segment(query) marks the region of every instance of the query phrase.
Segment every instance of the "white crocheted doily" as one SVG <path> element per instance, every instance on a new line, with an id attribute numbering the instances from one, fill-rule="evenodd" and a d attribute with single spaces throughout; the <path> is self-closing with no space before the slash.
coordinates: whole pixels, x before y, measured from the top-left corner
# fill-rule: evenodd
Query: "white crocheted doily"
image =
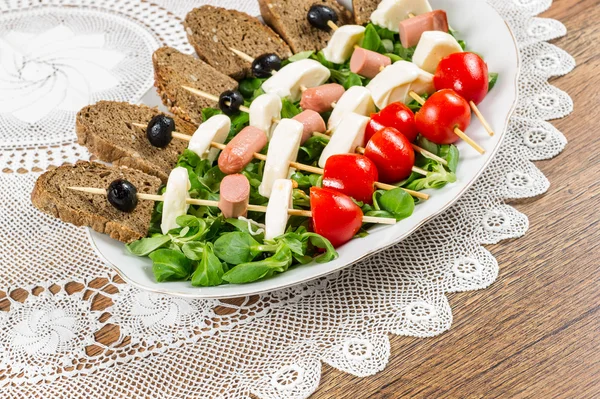
<path id="1" fill-rule="evenodd" d="M 523 60 L 518 107 L 499 153 L 477 183 L 450 209 L 403 242 L 329 278 L 244 300 L 235 306 L 231 301 L 191 300 L 154 295 L 112 281 L 115 275 L 92 251 L 84 229 L 66 225 L 33 209 L 29 196 L 40 169 L 89 157 L 85 149 L 75 144 L 74 115 L 81 105 L 104 99 L 136 102 L 152 83 L 150 55 L 161 43 L 191 51 L 176 15 L 180 16 L 203 1 L 158 1 L 158 5 L 140 0 L 0 0 L 0 169 L 8 173 L 0 174 L 0 299 L 0 358 L 0 396 L 9 398 L 48 397 L 56 398 L 163 397 L 246 398 L 251 392 L 261 398 L 306 398 L 318 387 L 322 362 L 357 376 L 368 376 L 385 368 L 390 354 L 389 333 L 425 337 L 439 334 L 451 327 L 452 315 L 445 293 L 485 288 L 497 278 L 498 263 L 482 245 L 524 235 L 528 227 L 527 217 L 504 203 L 506 199 L 532 197 L 545 192 L 550 183 L 531 161 L 557 156 L 566 144 L 565 137 L 546 121 L 568 115 L 573 105 L 568 95 L 547 83 L 549 77 L 566 74 L 575 66 L 572 56 L 546 42 L 567 33 L 560 22 L 534 17 L 551 6 L 551 0 L 490 0 L 514 29 Z M 111 345 L 97 342 L 95 333 L 109 324 L 119 329 L 121 338 Z M 258 15 L 256 0 L 211 2 Z M 93 312 L 92 306 L 99 297 L 111 298 L 111 306 Z M 9 295 L 19 290 L 30 293 L 22 304 Z M 89 283 L 100 278 L 106 284 L 94 289 Z M 87 355 L 89 345 L 97 348 L 94 356 Z M 80 289 L 67 291 L 75 283 Z"/>

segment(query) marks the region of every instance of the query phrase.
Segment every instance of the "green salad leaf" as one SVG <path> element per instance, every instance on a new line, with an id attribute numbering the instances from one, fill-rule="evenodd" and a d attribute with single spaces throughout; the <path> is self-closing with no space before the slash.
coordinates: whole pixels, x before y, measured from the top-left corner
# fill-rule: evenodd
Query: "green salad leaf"
<path id="1" fill-rule="evenodd" d="M 494 72 L 490 72 L 488 77 L 489 81 L 488 92 L 492 90 L 496 84 L 499 76 L 499 74 Z"/>
<path id="2" fill-rule="evenodd" d="M 128 244 L 127 243 L 126 247 L 131 254 L 138 256 L 146 256 L 152 252 L 164 246 L 170 241 L 170 237 L 165 235 L 158 235 L 152 237 L 144 238 Z"/>
<path id="3" fill-rule="evenodd" d="M 185 280 L 189 277 L 192 272 L 192 261 L 185 256 L 182 252 L 170 249 L 159 249 L 149 254 L 150 259 L 152 259 L 153 263 L 152 269 L 157 282 Z"/>
<path id="4" fill-rule="evenodd" d="M 194 286 L 203 286 L 203 287 L 220 285 L 223 281 L 224 268 L 222 263 L 217 256 L 214 255 L 213 250 L 213 244 L 207 241 L 204 245 L 201 259 L 197 262 L 196 267 L 191 277 L 191 284 Z"/>

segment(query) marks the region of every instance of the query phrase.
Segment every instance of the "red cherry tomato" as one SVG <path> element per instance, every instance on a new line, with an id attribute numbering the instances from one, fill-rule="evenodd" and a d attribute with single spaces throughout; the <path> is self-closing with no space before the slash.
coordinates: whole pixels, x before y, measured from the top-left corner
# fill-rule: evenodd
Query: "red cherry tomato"
<path id="1" fill-rule="evenodd" d="M 365 134 L 365 141 L 368 142 L 375 133 L 385 127 L 392 127 L 396 129 L 406 137 L 412 143 L 416 138 L 418 133 L 414 119 L 414 113 L 405 105 L 399 102 L 395 102 L 388 105 L 377 114 L 371 114 L 371 120 L 368 125 Z"/>
<path id="2" fill-rule="evenodd" d="M 489 81 L 488 80 L 488 68 L 486 63 L 477 54 L 466 52 L 452 54 L 442 59 L 438 65 L 434 78 L 434 83 L 436 90 L 451 89 L 468 101 L 472 101 L 477 105 L 484 99 L 488 92 Z"/>
<path id="3" fill-rule="evenodd" d="M 310 187 L 310 196 L 313 230 L 317 233 L 328 239 L 334 247 L 338 247 L 353 238 L 360 229 L 362 225 L 362 220 L 363 214 L 361 209 L 353 202 L 351 198 L 335 190 L 326 188 Z"/>
<path id="4" fill-rule="evenodd" d="M 414 151 L 409 140 L 396 129 L 390 127 L 386 127 L 375 134 L 367 144 L 364 155 L 374 162 L 377 167 L 381 181 L 387 183 L 394 183 L 402 180 L 410 176 L 415 159 Z"/>
<path id="5" fill-rule="evenodd" d="M 367 144 L 373 136 L 380 130 L 387 127 L 381 119 L 382 119 L 378 113 L 373 113 L 370 117 L 369 123 L 367 125 L 365 132 L 365 138 L 364 140 Z"/>
<path id="6" fill-rule="evenodd" d="M 466 100 L 454 91 L 449 89 L 444 89 L 433 94 L 416 114 L 415 119 L 417 128 L 422 135 L 429 140 L 437 144 L 450 144 L 456 142 L 459 138 L 453 131 L 457 127 L 463 131 L 465 131 L 469 125 L 471 116 L 470 107 Z"/>
<path id="7" fill-rule="evenodd" d="M 378 173 L 376 165 L 365 156 L 357 154 L 339 154 L 328 157 L 324 170 L 322 186 L 326 188 L 334 189 L 359 201 L 366 203 L 372 203 L 372 196 L 374 192 L 374 184 L 378 179 Z"/>

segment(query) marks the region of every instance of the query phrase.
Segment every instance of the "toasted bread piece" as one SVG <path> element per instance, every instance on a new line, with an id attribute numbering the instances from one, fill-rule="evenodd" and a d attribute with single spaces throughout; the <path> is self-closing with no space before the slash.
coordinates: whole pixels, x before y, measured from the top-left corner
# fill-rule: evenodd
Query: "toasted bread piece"
<path id="1" fill-rule="evenodd" d="M 331 36 L 332 32 L 323 31 L 311 26 L 307 19 L 307 13 L 311 6 L 315 4 L 322 4 L 330 7 L 336 11 L 338 15 L 338 26 L 344 25 L 353 22 L 352 13 L 334 0 L 298 0 L 294 1 L 282 0 L 258 0 L 262 17 L 268 25 L 272 27 L 289 45 L 294 53 L 311 50 L 317 51 L 326 47 L 327 43 Z"/>
<path id="2" fill-rule="evenodd" d="M 223 91 L 236 89 L 238 85 L 237 81 L 222 73 L 201 60 L 170 47 L 162 47 L 155 51 L 152 58 L 155 76 L 155 85 L 163 103 L 175 114 L 185 120 L 199 125 L 202 121 L 201 112 L 203 108 L 209 107 L 218 108 L 218 103 L 190 93 L 181 87 L 183 85 L 195 88 L 209 93 L 218 97 Z"/>
<path id="3" fill-rule="evenodd" d="M 137 169 L 157 177 L 166 182 L 169 174 L 177 162 L 178 157 L 188 145 L 186 141 L 174 139 L 166 148 L 158 148 L 151 145 L 147 138 L 145 129 L 133 126 L 132 123 L 147 124 L 154 116 L 162 113 L 156 109 L 143 105 L 136 105 L 124 102 L 101 101 L 93 105 L 86 106 L 77 114 L 76 123 L 76 130 L 79 144 L 87 147 L 90 152 L 101 160 L 119 165 Z M 192 134 L 196 130 L 196 126 L 179 118 L 174 117 L 177 132 Z"/>
<path id="4" fill-rule="evenodd" d="M 112 238 L 127 243 L 137 240 L 146 236 L 151 223 L 151 218 L 154 206 L 153 201 L 139 201 L 137 207 L 130 213 L 119 211 L 110 204 L 105 196 L 74 191 L 67 188 L 74 186 L 79 187 L 108 188 L 111 182 L 117 179 L 125 179 L 132 183 L 140 193 L 157 194 L 162 182 L 158 178 L 134 169 L 107 166 L 98 163 L 81 161 L 73 165 L 64 165 L 44 173 L 37 180 L 31 195 L 31 199 L 34 206 L 41 211 L 77 226 L 88 226 L 98 232 L 106 234 Z"/>
<path id="5" fill-rule="evenodd" d="M 251 75 L 251 63 L 234 54 L 230 49 L 230 47 L 243 52 L 254 58 L 266 53 L 275 53 L 283 59 L 290 57 L 292 53 L 285 41 L 270 28 L 262 23 L 256 18 L 242 12 L 208 5 L 204 5 L 189 12 L 186 17 L 184 23 L 188 38 L 200 58 L 221 72 L 238 80 Z"/>
<path id="6" fill-rule="evenodd" d="M 354 17 L 355 23 L 359 25 L 363 25 L 367 24 L 370 20 L 371 14 L 375 11 L 377 7 L 381 0 L 352 0 L 353 9 L 354 13 Z"/>

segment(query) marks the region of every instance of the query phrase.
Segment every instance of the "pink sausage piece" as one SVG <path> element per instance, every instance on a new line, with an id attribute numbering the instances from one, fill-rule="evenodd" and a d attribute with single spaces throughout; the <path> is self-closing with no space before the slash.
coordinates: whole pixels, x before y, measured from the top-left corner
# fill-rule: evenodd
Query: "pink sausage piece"
<path id="1" fill-rule="evenodd" d="M 226 174 L 232 174 L 241 172 L 252 159 L 255 152 L 260 152 L 266 145 L 268 141 L 266 133 L 255 127 L 247 126 L 234 137 L 226 146 L 224 150 L 222 150 L 218 160 L 219 169 Z"/>
<path id="2" fill-rule="evenodd" d="M 243 174 L 233 174 L 225 177 L 220 184 L 220 196 L 218 206 L 225 218 L 236 218 L 240 216 L 246 216 L 248 208 L 250 192 L 250 185 L 248 180 Z"/>
<path id="3" fill-rule="evenodd" d="M 305 110 L 293 118 L 303 124 L 304 128 L 301 142 L 302 144 L 311 137 L 313 132 L 317 132 L 324 133 L 326 130 L 326 126 L 324 121 L 320 114 L 312 110 Z"/>
<path id="4" fill-rule="evenodd" d="M 399 25 L 399 32 L 402 45 L 406 48 L 409 48 L 417 45 L 423 33 L 427 31 L 439 31 L 448 32 L 448 24 L 446 12 L 442 10 L 434 10 L 434 11 L 423 14 L 401 21 Z"/>
<path id="5" fill-rule="evenodd" d="M 355 73 L 370 79 L 374 78 L 382 69 L 391 64 L 391 58 L 373 51 L 358 47 L 353 52 L 350 62 L 350 70 Z"/>
<path id="6" fill-rule="evenodd" d="M 337 102 L 342 95 L 344 94 L 345 90 L 340 84 L 332 83 L 306 89 L 302 94 L 300 106 L 303 110 L 312 110 L 318 113 L 324 113 L 333 109 L 332 103 Z"/>

